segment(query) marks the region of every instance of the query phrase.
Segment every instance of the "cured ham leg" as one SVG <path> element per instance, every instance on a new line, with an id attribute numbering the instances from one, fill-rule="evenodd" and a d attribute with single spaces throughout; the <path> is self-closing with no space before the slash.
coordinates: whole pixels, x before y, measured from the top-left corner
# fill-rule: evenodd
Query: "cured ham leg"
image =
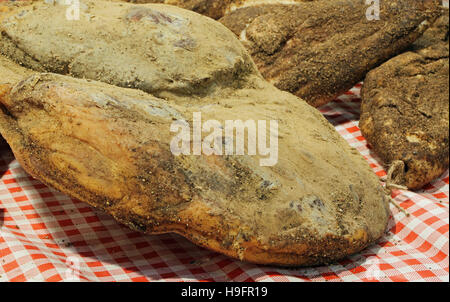
<path id="1" fill-rule="evenodd" d="M 175 232 L 202 246 L 245 261 L 286 266 L 313 265 L 331 262 L 361 250 L 383 236 L 389 216 L 389 204 L 378 179 L 361 155 L 344 140 L 317 110 L 293 95 L 279 90 L 263 79 L 252 60 L 235 36 L 222 25 L 210 19 L 176 7 L 161 5 L 138 5 L 97 1 L 83 1 L 86 5 L 78 21 L 65 20 L 65 6 L 38 3 L 10 11 L 1 24 L 2 42 L 9 56 L 35 70 L 44 69 L 72 76 L 40 73 L 26 77 L 14 85 L 0 85 L 0 131 L 24 169 L 42 182 L 105 211 L 130 228 L 149 234 Z M 222 126 L 228 121 L 277 121 L 278 156 L 275 165 L 261 166 L 262 153 L 251 155 L 247 146 L 244 155 L 175 154 L 171 147 L 175 134 L 170 130 L 176 121 L 194 126 L 194 117 L 200 113 L 203 121 L 216 121 Z M 192 134 L 189 145 L 196 143 Z"/>

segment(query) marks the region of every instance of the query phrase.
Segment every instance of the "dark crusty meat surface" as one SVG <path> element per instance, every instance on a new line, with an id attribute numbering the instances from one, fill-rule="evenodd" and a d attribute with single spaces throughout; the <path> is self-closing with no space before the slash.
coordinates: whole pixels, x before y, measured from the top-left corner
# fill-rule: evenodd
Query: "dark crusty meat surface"
<path id="1" fill-rule="evenodd" d="M 368 74 L 364 83 L 362 94 L 362 113 L 360 125 L 363 134 L 387 166 L 397 160 L 404 161 L 405 167 L 403 181 L 406 186 L 412 189 L 418 189 L 442 174 L 448 169 L 449 161 L 449 44 L 448 36 L 449 28 L 448 9 L 445 14 L 414 44 L 410 51 L 404 53 L 390 60 Z"/>
<path id="2" fill-rule="evenodd" d="M 177 232 L 197 244 L 239 259 L 256 263 L 289 266 L 314 265 L 332 262 L 364 249 L 383 235 L 390 215 L 388 200 L 378 179 L 362 156 L 344 140 L 317 110 L 293 95 L 279 90 L 263 79 L 245 49 L 232 32 L 214 20 L 173 6 L 151 4 L 141 5 L 84 0 L 86 7 L 76 24 L 65 18 L 65 6 L 47 5 L 41 2 L 10 11 L 0 24 L 3 44 L 8 46 L 6 53 L 19 62 L 35 68 L 70 74 L 75 77 L 44 73 L 32 75 L 13 85 L 0 85 L 0 131 L 24 169 L 44 183 L 107 212 L 117 220 L 133 229 L 149 234 Z M 194 112 L 201 112 L 203 121 L 216 120 L 223 125 L 226 120 L 278 121 L 278 160 L 274 166 L 260 166 L 261 155 L 196 156 L 192 155 L 175 156 L 169 147 L 175 134 L 169 131 L 173 120 L 185 120 L 191 126 Z"/>
<path id="3" fill-rule="evenodd" d="M 248 49 L 264 78 L 280 89 L 291 92 L 317 107 L 323 105 L 350 88 L 359 81 L 363 79 L 367 72 L 402 51 L 418 38 L 427 27 L 428 21 L 433 21 L 438 12 L 439 0 L 409 0 L 381 1 L 380 20 L 367 20 L 366 11 L 370 7 L 360 0 L 331 0 L 329 1 L 316 1 L 285 5 L 258 5 L 238 9 L 224 16 L 220 21 L 234 32 Z"/>

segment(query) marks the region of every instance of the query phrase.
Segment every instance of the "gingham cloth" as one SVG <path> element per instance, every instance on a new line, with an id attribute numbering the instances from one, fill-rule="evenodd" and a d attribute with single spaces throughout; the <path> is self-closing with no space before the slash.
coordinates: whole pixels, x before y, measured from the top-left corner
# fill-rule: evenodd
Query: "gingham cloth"
<path id="1" fill-rule="evenodd" d="M 391 205 L 392 216 L 385 236 L 376 244 L 359 253 L 332 265 L 312 268 L 286 269 L 244 263 L 196 246 L 185 239 L 175 234 L 156 235 L 143 235 L 118 224 L 109 216 L 99 212 L 86 204 L 51 189 L 29 176 L 20 166 L 7 146 L 2 146 L 0 152 L 0 281 L 201 281 L 449 281 L 449 172 L 419 192 L 399 191 L 394 193 L 395 200 L 410 213 L 410 218 Z M 379 177 L 386 175 L 376 156 L 368 147 L 358 127 L 360 102 L 359 95 L 360 84 L 335 101 L 321 108 L 322 112 L 344 138 L 364 156 Z"/>

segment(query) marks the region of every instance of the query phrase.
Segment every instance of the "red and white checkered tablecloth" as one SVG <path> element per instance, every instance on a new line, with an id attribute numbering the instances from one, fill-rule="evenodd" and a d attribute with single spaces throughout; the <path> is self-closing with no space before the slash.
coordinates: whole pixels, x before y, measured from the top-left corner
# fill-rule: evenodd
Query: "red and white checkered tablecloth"
<path id="1" fill-rule="evenodd" d="M 29 176 L 20 166 L 7 146 L 2 146 L 0 153 L 0 281 L 170 281 L 449 281 L 449 172 L 419 192 L 401 191 L 395 192 L 395 200 L 410 213 L 408 217 L 391 205 L 392 214 L 387 233 L 379 242 L 360 253 L 329 266 L 307 268 L 287 269 L 255 265 L 241 262 L 196 246 L 178 235 L 170 234 L 149 236 L 132 231 L 116 222 L 106 214 L 100 213 L 86 204 L 51 189 Z M 358 127 L 360 101 L 358 97 L 360 85 L 333 102 L 320 109 L 342 136 L 365 157 L 377 175 L 381 177 L 386 174 L 376 156 L 368 147 Z"/>

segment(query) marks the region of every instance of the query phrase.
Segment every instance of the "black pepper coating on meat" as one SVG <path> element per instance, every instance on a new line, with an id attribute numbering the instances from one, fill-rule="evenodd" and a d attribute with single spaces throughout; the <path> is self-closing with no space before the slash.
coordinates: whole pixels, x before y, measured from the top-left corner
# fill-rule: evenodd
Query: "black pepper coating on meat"
<path id="1" fill-rule="evenodd" d="M 265 79 L 280 89 L 290 92 L 306 100 L 309 104 L 318 107 L 328 102 L 349 89 L 363 78 L 369 71 L 407 48 L 420 36 L 427 27 L 427 21 L 432 22 L 438 15 L 439 0 L 412 0 L 380 1 L 380 20 L 368 20 L 366 14 L 369 8 L 365 1 L 355 0 L 336 0 L 334 1 L 316 1 L 285 5 L 261 5 L 245 7 L 234 11 L 224 16 L 220 21 L 237 35 L 247 48 Z"/>
<path id="2" fill-rule="evenodd" d="M 403 184 L 412 189 L 419 189 L 434 179 L 438 177 L 448 169 L 449 161 L 449 45 L 448 37 L 449 27 L 448 9 L 425 34 L 412 46 L 410 50 L 392 59 L 369 73 L 366 78 L 362 91 L 362 112 L 360 126 L 363 134 L 375 151 L 381 158 L 387 167 L 396 160 L 404 161 L 405 166 Z"/>

